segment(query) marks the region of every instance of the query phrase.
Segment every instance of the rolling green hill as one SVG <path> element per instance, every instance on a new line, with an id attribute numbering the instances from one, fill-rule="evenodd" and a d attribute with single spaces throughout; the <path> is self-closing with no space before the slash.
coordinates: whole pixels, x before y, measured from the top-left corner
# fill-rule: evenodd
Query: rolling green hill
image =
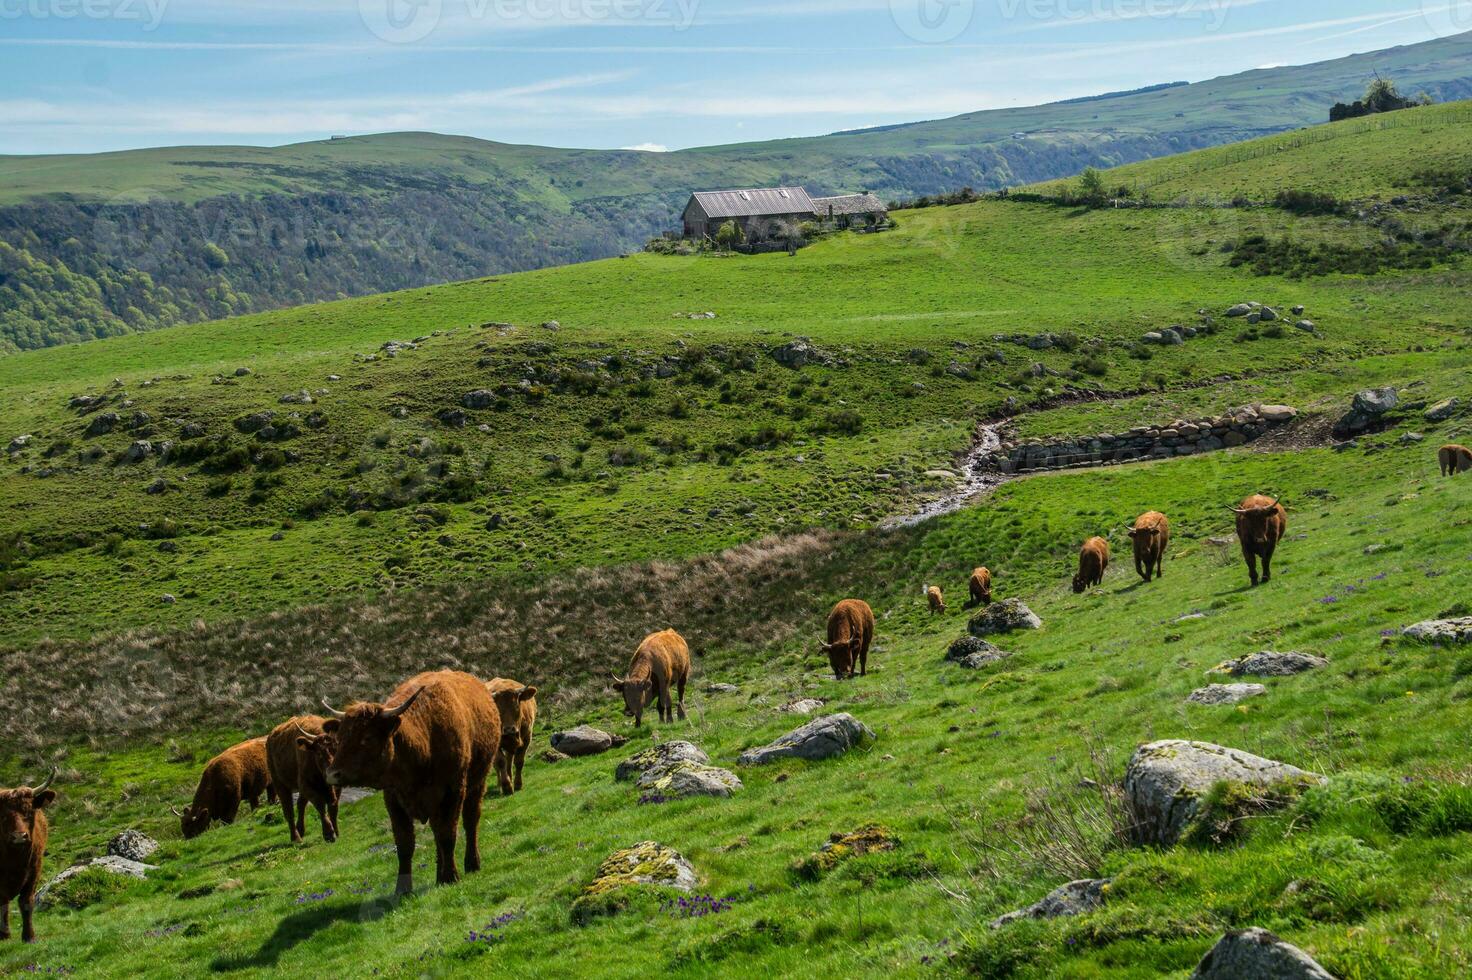
<path id="1" fill-rule="evenodd" d="M 1425 90 L 1441 101 L 1472 96 L 1472 34 L 1316 64 L 1256 71 L 1209 81 L 1035 107 L 977 112 L 941 120 L 810 138 L 694 149 L 664 154 L 519 146 L 437 134 L 399 133 L 276 147 L 180 147 L 79 156 L 0 157 L 0 352 L 87 340 L 167 325 L 618 254 L 671 226 L 690 189 L 788 182 L 829 193 L 864 188 L 899 198 L 971 187 L 984 190 L 1066 176 L 1092 164 L 1106 167 L 1321 122 L 1333 102 L 1358 95 L 1375 70 L 1391 76 L 1409 93 Z"/>
<path id="2" fill-rule="evenodd" d="M 1 506 L 13 519 L 0 553 L 0 707 L 8 722 L 0 785 L 61 766 L 48 873 L 95 854 L 123 827 L 140 828 L 163 842 L 147 882 L 86 874 L 38 917 L 38 945 L 0 944 L 0 970 L 88 974 L 599 975 L 1185 976 L 1224 931 L 1269 927 L 1344 978 L 1457 976 L 1472 968 L 1470 656 L 1400 635 L 1405 624 L 1469 612 L 1468 479 L 1437 475 L 1435 447 L 1471 439 L 1472 304 L 1461 195 L 1420 184 L 1380 125 L 1347 125 L 1240 147 L 1284 174 L 1232 207 L 1238 184 L 1210 149 L 1160 165 L 1176 184 L 1154 206 L 1092 209 L 1016 197 L 899 213 L 894 232 L 834 235 L 793 256 L 635 256 L 349 300 L 17 354 L 0 361 Z M 342 840 L 291 845 L 274 810 L 185 843 L 165 807 L 186 801 L 203 761 L 236 739 L 328 699 L 378 698 L 405 675 L 443 665 L 535 683 L 543 711 L 522 794 L 486 801 L 481 872 L 395 902 L 388 821 L 374 798 L 344 806 Z M 955 470 L 983 422 L 1021 440 L 1087 437 L 1255 403 L 1294 405 L 1297 421 L 1241 449 L 1019 478 L 947 516 L 893 525 L 956 488 Z M 1216 742 L 1326 774 L 1327 785 L 1275 797 L 1219 784 L 1190 842 L 1164 849 L 1128 843 L 1116 786 L 1137 744 L 1170 737 Z M 601 681 L 650 629 L 685 632 L 697 655 L 687 721 L 631 728 Z M 609 852 L 647 839 L 676 848 L 697 868 L 700 915 L 655 890 L 584 917 L 583 889 Z M 617 760 L 672 737 L 696 742 L 745 784 L 730 799 L 665 800 L 613 779 Z M 966 629 L 965 576 L 980 563 L 1043 619 L 1043 629 L 992 638 L 1010 656 L 974 672 L 944 661 L 947 645 Z M 802 723 L 781 707 L 802 696 L 855 715 L 876 738 L 838 760 L 738 767 L 737 755 Z M 1265 648 L 1322 654 L 1329 662 L 1234 706 L 1187 704 L 1214 664 Z M 1225 507 L 1258 490 L 1282 495 L 1290 516 L 1271 584 L 1249 589 Z M 868 678 L 836 683 L 816 647 L 828 607 L 850 594 L 872 602 L 880 623 Z M 1082 877 L 1110 879 L 1103 906 L 1085 915 L 990 928 L 991 919 Z M 1162 580 L 1137 581 L 1123 529 L 1152 507 L 1170 514 L 1173 536 Z M 1383 429 L 1333 447 L 1327 432 L 1362 387 L 1397 390 Z M 603 757 L 543 762 L 547 734 L 585 721 L 632 738 Z M 1438 165 L 1457 165 L 1458 107 L 1398 113 Z M 1101 588 L 1077 596 L 1068 588 L 1081 539 L 1107 535 L 1116 557 Z M 809 858 L 829 839 L 877 823 L 896 846 L 826 866 Z M 1275 205 L 1278 190 L 1304 189 L 1373 206 L 1310 215 Z M 1224 312 L 1248 300 L 1303 315 L 1252 324 Z M 1143 340 L 1175 323 L 1195 334 L 1176 346 Z M 951 608 L 929 615 L 921 587 L 939 583 Z"/>

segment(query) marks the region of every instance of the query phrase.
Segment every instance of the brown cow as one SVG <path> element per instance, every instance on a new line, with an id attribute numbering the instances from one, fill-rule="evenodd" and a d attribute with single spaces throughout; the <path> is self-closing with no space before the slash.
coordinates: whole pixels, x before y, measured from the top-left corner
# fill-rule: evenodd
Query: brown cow
<path id="1" fill-rule="evenodd" d="M 35 893 L 39 882 L 49 831 L 48 820 L 44 810 L 55 801 L 57 793 L 49 788 L 57 775 L 54 767 L 49 777 L 37 788 L 0 789 L 0 940 L 10 939 L 9 913 L 11 900 L 18 898 L 22 922 L 22 940 L 28 944 L 36 941 L 32 921 Z"/>
<path id="2" fill-rule="evenodd" d="M 942 590 L 937 586 L 927 586 L 926 593 L 929 609 L 932 614 L 940 613 L 944 613 L 946 607 L 943 599 Z"/>
<path id="3" fill-rule="evenodd" d="M 972 606 L 980 606 L 989 605 L 992 601 L 992 577 L 990 571 L 985 567 L 979 567 L 974 570 L 968 583 L 971 603 Z"/>
<path id="4" fill-rule="evenodd" d="M 1110 549 L 1107 540 L 1101 537 L 1095 536 L 1087 540 L 1081 548 L 1079 559 L 1079 569 L 1073 580 L 1073 592 L 1079 594 L 1102 583 L 1103 577 L 1110 560 Z"/>
<path id="5" fill-rule="evenodd" d="M 1456 444 L 1449 444 L 1440 448 L 1438 456 L 1442 475 L 1449 476 L 1472 469 L 1472 449 Z"/>
<path id="6" fill-rule="evenodd" d="M 1170 537 L 1168 518 L 1162 513 L 1150 511 L 1137 518 L 1133 528 L 1127 532 L 1133 543 L 1133 552 L 1136 571 L 1147 583 L 1154 577 L 1163 577 L 1163 559 Z"/>
<path id="7" fill-rule="evenodd" d="M 861 600 L 845 599 L 836 604 L 830 613 L 827 623 L 827 642 L 822 644 L 822 648 L 828 655 L 836 678 L 840 680 L 855 677 L 854 666 L 858 664 L 860 677 L 867 674 L 867 655 L 872 642 L 875 625 L 874 615 L 869 605 Z"/>
<path id="8" fill-rule="evenodd" d="M 324 718 L 316 715 L 305 715 L 292 718 L 278 726 L 267 737 L 267 755 L 272 785 L 279 799 L 292 843 L 299 842 L 304 839 L 306 807 L 310 803 L 318 814 L 324 840 L 331 843 L 338 838 L 339 789 L 327 783 L 325 773 L 331 764 L 337 743 L 336 737 L 323 733 Z"/>
<path id="9" fill-rule="evenodd" d="M 499 785 L 504 796 L 522 790 L 522 774 L 526 752 L 531 743 L 537 710 L 535 697 L 537 689 L 506 678 L 495 678 L 485 684 L 499 712 L 501 733 L 500 748 L 496 766 Z M 512 776 L 514 765 L 514 783 Z"/>
<path id="10" fill-rule="evenodd" d="M 1262 560 L 1261 582 L 1271 581 L 1271 562 L 1276 546 L 1286 532 L 1286 512 L 1277 500 L 1259 494 L 1245 498 L 1239 508 L 1230 508 L 1236 515 L 1236 529 L 1243 555 L 1249 571 L 1252 587 L 1259 584 L 1257 558 Z"/>
<path id="11" fill-rule="evenodd" d="M 612 687 L 624 697 L 624 715 L 633 717 L 636 727 L 641 725 L 643 712 L 652 700 L 656 701 L 660 721 L 674 722 L 676 709 L 681 720 L 686 718 L 682 697 L 690 672 L 690 656 L 688 646 L 682 635 L 671 629 L 648 635 L 636 650 L 624 678 L 614 675 Z M 670 688 L 673 683 L 678 687 L 678 700 L 672 704 Z"/>
<path id="12" fill-rule="evenodd" d="M 170 808 L 180 820 L 181 831 L 185 839 L 192 839 L 205 832 L 214 821 L 233 824 L 243 800 L 249 800 L 252 810 L 259 808 L 261 795 L 265 794 L 268 802 L 275 802 L 275 792 L 270 779 L 265 736 L 245 741 L 229 748 L 209 761 L 202 774 L 192 803 L 182 811 Z"/>
<path id="13" fill-rule="evenodd" d="M 436 842 L 436 883 L 451 884 L 459 879 L 454 853 L 458 823 L 463 822 L 466 837 L 464 863 L 467 874 L 480 870 L 478 831 L 487 776 L 495 764 L 500 742 L 500 716 L 483 681 L 465 673 L 449 670 L 422 673 L 400 684 L 384 703 L 355 703 L 343 712 L 327 706 L 335 717 L 323 721 L 323 732 L 338 736 L 338 749 L 325 775 L 332 786 L 360 786 L 381 789 L 392 828 L 398 859 L 397 895 L 411 894 L 416 821 L 429 823 Z"/>

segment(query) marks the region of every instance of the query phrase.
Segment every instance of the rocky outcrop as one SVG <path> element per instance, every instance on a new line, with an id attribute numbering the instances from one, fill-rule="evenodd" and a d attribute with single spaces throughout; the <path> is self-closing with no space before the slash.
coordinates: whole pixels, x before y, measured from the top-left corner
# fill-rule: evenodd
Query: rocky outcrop
<path id="1" fill-rule="evenodd" d="M 1472 616 L 1453 619 L 1428 620 L 1405 627 L 1402 631 L 1403 635 L 1416 640 L 1433 643 L 1472 643 Z"/>
<path id="2" fill-rule="evenodd" d="M 818 718 L 784 735 L 767 745 L 748 749 L 737 759 L 740 765 L 760 765 L 786 758 L 819 760 L 841 755 L 862 742 L 866 738 L 874 738 L 873 731 L 849 714 L 841 713 Z"/>
<path id="3" fill-rule="evenodd" d="M 811 855 L 795 863 L 793 869 L 799 876 L 811 880 L 820 878 L 846 860 L 870 854 L 891 851 L 899 846 L 900 840 L 889 828 L 876 824 L 872 824 L 847 833 L 835 833 Z"/>
<path id="4" fill-rule="evenodd" d="M 1022 630 L 1032 630 L 1041 628 L 1042 620 L 1017 598 L 1007 598 L 988 606 L 971 618 L 968 624 L 968 632 L 975 637 L 979 637 Z"/>
<path id="5" fill-rule="evenodd" d="M 1267 930 L 1254 927 L 1227 933 L 1199 962 L 1189 980 L 1242 980 L 1249 977 L 1255 980 L 1335 980 L 1330 973 L 1303 950 L 1286 942 Z"/>
<path id="6" fill-rule="evenodd" d="M 107 855 L 142 863 L 159 849 L 159 843 L 139 831 L 130 829 L 117 834 L 107 845 Z"/>
<path id="7" fill-rule="evenodd" d="M 1392 386 L 1383 388 L 1362 390 L 1355 395 L 1350 410 L 1336 422 L 1332 433 L 1337 437 L 1344 438 L 1383 428 L 1388 416 L 1399 404 L 1398 394 Z"/>
<path id="8" fill-rule="evenodd" d="M 1003 915 L 989 922 L 992 929 L 998 929 L 1021 919 L 1049 919 L 1086 913 L 1102 905 L 1108 888 L 1111 883 L 1111 879 L 1084 879 L 1071 882 L 1054 890 L 1033 905 Z"/>
<path id="9" fill-rule="evenodd" d="M 697 796 L 726 797 L 743 788 L 741 779 L 728 770 L 693 761 L 677 761 L 659 765 L 644 772 L 637 780 L 637 787 L 646 792 L 641 801 L 650 802 Z"/>
<path id="10" fill-rule="evenodd" d="M 770 354 L 778 363 L 788 368 L 797 369 L 814 364 L 828 366 L 834 362 L 831 355 L 812 344 L 808 337 L 798 337 L 788 343 L 772 348 Z"/>
<path id="11" fill-rule="evenodd" d="M 585 886 L 572 908 L 574 921 L 584 923 L 599 915 L 617 911 L 620 907 L 619 893 L 627 889 L 646 887 L 668 888 L 690 893 L 700 881 L 695 869 L 677 850 L 653 841 L 644 841 L 612 853 L 600 864 L 591 882 Z"/>
<path id="12" fill-rule="evenodd" d="M 156 866 L 114 855 L 109 855 L 94 858 L 89 861 L 66 868 L 39 888 L 36 894 L 36 906 L 43 908 L 50 905 L 57 891 L 65 889 L 65 883 L 71 879 L 92 869 L 99 869 L 105 873 L 145 880 L 149 871 L 156 870 Z"/>
<path id="13" fill-rule="evenodd" d="M 614 778 L 618 781 L 635 780 L 652 770 L 684 762 L 707 764 L 710 760 L 706 753 L 691 742 L 680 740 L 672 740 L 655 745 L 636 753 L 617 765 Z"/>
<path id="14" fill-rule="evenodd" d="M 1222 415 L 1175 420 L 1167 424 L 1138 426 L 1127 431 L 1056 441 L 1004 441 L 999 449 L 979 460 L 983 467 L 1009 473 L 1088 467 L 1196 454 L 1244 445 L 1294 420 L 1299 414 L 1294 407 L 1283 405 L 1253 405 L 1240 407 Z"/>
<path id="15" fill-rule="evenodd" d="M 1427 421 L 1434 422 L 1444 421 L 1456 415 L 1461 406 L 1460 399 L 1453 397 L 1439 402 L 1427 408 L 1424 413 L 1424 417 Z"/>
<path id="16" fill-rule="evenodd" d="M 1290 765 L 1215 744 L 1183 740 L 1164 740 L 1143 745 L 1135 751 L 1127 766 L 1122 788 L 1133 820 L 1132 833 L 1138 843 L 1172 846 L 1186 834 L 1201 813 L 1203 802 L 1216 784 L 1229 781 L 1262 792 L 1258 804 L 1265 807 L 1271 794 L 1283 794 L 1306 785 L 1323 782 L 1323 777 Z"/>
<path id="17" fill-rule="evenodd" d="M 1288 676 L 1327 666 L 1329 661 L 1323 657 L 1297 652 L 1262 651 L 1224 662 L 1207 673 L 1227 674 L 1233 676 Z"/>

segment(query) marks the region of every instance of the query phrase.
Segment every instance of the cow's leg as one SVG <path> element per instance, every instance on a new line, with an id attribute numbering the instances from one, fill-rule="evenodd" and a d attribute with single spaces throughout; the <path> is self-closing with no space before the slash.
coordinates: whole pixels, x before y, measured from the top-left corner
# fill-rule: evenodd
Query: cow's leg
<path id="1" fill-rule="evenodd" d="M 334 842 L 337 837 L 335 819 L 329 815 L 328 805 L 329 801 L 325 800 L 314 800 L 313 805 L 317 812 L 321 826 L 323 839 L 328 842 Z"/>
<path id="2" fill-rule="evenodd" d="M 1275 543 L 1269 543 L 1264 547 L 1262 555 L 1262 582 L 1269 582 L 1271 578 L 1270 564 L 1275 550 Z"/>
<path id="3" fill-rule="evenodd" d="M 332 836 L 331 840 L 335 841 L 338 837 L 338 815 L 339 807 L 338 798 L 335 793 L 328 798 L 327 810 L 332 829 Z"/>
<path id="4" fill-rule="evenodd" d="M 498 779 L 498 784 L 502 795 L 508 796 L 513 794 L 515 790 L 512 780 L 512 767 L 514 762 L 513 757 L 502 749 L 498 754 L 495 766 Z"/>
<path id="5" fill-rule="evenodd" d="M 412 819 L 402 805 L 389 795 L 385 794 L 385 804 L 391 824 L 397 854 L 398 870 L 395 891 L 395 895 L 407 895 L 413 892 L 412 865 L 415 848 L 415 833 Z"/>
<path id="6" fill-rule="evenodd" d="M 303 792 L 296 792 L 296 813 L 295 826 L 296 840 L 300 840 L 304 839 L 305 831 L 305 815 L 308 802 Z"/>
<path id="7" fill-rule="evenodd" d="M 440 885 L 453 884 L 459 880 L 459 873 L 456 864 L 455 847 L 459 822 L 467 811 L 467 786 L 463 785 L 447 791 L 439 811 L 431 821 L 431 828 L 436 844 L 436 883 Z M 481 793 L 485 792 L 482 785 Z M 478 822 L 478 808 L 476 812 Z"/>
<path id="8" fill-rule="evenodd" d="M 668 680 L 667 680 L 661 690 L 659 696 L 660 713 L 661 721 L 673 723 L 674 719 L 674 713 L 670 688 Z"/>
<path id="9" fill-rule="evenodd" d="M 467 874 L 479 871 L 481 866 L 478 843 L 479 824 L 481 816 L 482 800 L 484 793 L 484 782 L 478 788 L 474 787 L 466 795 L 462 811 L 462 822 L 465 835 L 464 866 Z"/>
<path id="10" fill-rule="evenodd" d="M 22 942 L 27 943 L 32 943 L 36 940 L 32 921 L 34 905 L 34 896 L 35 884 L 32 883 L 27 891 L 23 891 L 18 900 L 22 922 Z"/>
<path id="11" fill-rule="evenodd" d="M 515 791 L 520 791 L 523 785 L 522 778 L 522 774 L 526 751 L 525 745 L 517 751 L 515 758 L 515 768 L 514 787 Z"/>
<path id="12" fill-rule="evenodd" d="M 286 791 L 279 796 L 279 801 L 292 843 L 299 842 L 302 838 L 296 821 L 294 818 L 292 793 Z"/>
<path id="13" fill-rule="evenodd" d="M 1257 557 L 1254 551 L 1244 542 L 1242 545 L 1242 553 L 1249 572 L 1251 585 L 1255 587 L 1259 584 L 1259 577 L 1257 569 Z"/>
<path id="14" fill-rule="evenodd" d="M 866 642 L 860 644 L 859 654 L 860 676 L 867 676 L 867 661 L 868 645 Z"/>
<path id="15" fill-rule="evenodd" d="M 688 678 L 688 674 L 682 674 L 678 680 L 678 702 L 677 700 L 679 718 L 684 721 L 687 717 L 686 712 L 683 706 L 683 700 L 686 683 Z"/>
<path id="16" fill-rule="evenodd" d="M 8 940 L 11 934 L 9 921 L 10 907 L 10 900 L 6 899 L 3 903 L 0 903 L 0 941 Z"/>
<path id="17" fill-rule="evenodd" d="M 1163 550 L 1162 553 L 1156 556 L 1155 563 L 1155 574 L 1156 578 L 1163 577 Z"/>

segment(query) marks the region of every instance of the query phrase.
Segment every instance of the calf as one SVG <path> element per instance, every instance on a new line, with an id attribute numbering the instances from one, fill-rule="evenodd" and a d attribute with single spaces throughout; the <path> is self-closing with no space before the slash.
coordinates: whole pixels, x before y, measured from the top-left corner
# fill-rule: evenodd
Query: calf
<path id="1" fill-rule="evenodd" d="M 1079 594 L 1102 583 L 1103 576 L 1110 560 L 1110 550 L 1108 542 L 1104 538 L 1096 536 L 1086 540 L 1080 551 L 1078 571 L 1073 580 L 1073 592 Z"/>
<path id="2" fill-rule="evenodd" d="M 688 645 L 681 635 L 670 629 L 648 635 L 637 649 L 623 678 L 614 675 L 612 688 L 623 695 L 625 716 L 633 716 L 636 727 L 642 725 L 642 713 L 652 700 L 656 701 L 660 721 L 674 722 L 676 709 L 681 720 L 686 718 L 682 695 L 690 673 L 690 657 Z M 670 689 L 672 684 L 678 686 L 678 700 L 672 703 Z"/>
<path id="3" fill-rule="evenodd" d="M 522 774 L 526 752 L 531 742 L 537 711 L 536 697 L 537 689 L 506 678 L 496 678 L 486 683 L 500 717 L 501 740 L 496 766 L 499 785 L 504 796 L 522 790 Z"/>
<path id="4" fill-rule="evenodd" d="M 985 567 L 978 567 L 973 572 L 968 583 L 971 605 L 976 606 L 982 606 L 989 605 L 992 601 L 992 577 L 990 571 Z"/>
<path id="5" fill-rule="evenodd" d="M 1262 566 L 1261 582 L 1267 583 L 1271 577 L 1271 562 L 1276 546 L 1286 532 L 1286 512 L 1277 500 L 1259 494 L 1245 498 L 1240 507 L 1230 509 L 1236 514 L 1236 529 L 1244 559 L 1247 565 L 1252 587 L 1260 584 L 1256 561 L 1261 558 Z"/>
<path id="6" fill-rule="evenodd" d="M 324 841 L 333 842 L 338 836 L 339 788 L 326 782 L 326 769 L 330 767 L 337 744 L 336 736 L 323 734 L 324 719 L 316 715 L 305 715 L 292 718 L 278 726 L 267 736 L 267 754 L 272 786 L 279 799 L 292 843 L 303 841 L 305 830 L 305 812 L 309 802 L 318 814 Z M 295 794 L 295 811 L 293 815 L 293 794 Z"/>
<path id="7" fill-rule="evenodd" d="M 465 834 L 464 868 L 468 874 L 480 870 L 478 831 L 487 776 L 494 765 L 500 742 L 500 716 L 483 681 L 457 671 L 424 672 L 400 684 L 384 703 L 356 703 L 341 712 L 325 704 L 334 716 L 322 722 L 323 733 L 337 736 L 338 746 L 325 775 L 330 786 L 360 786 L 381 789 L 395 840 L 398 862 L 396 894 L 411 894 L 416 821 L 430 824 L 436 847 L 436 883 L 451 884 L 460 878 L 454 861 L 458 824 L 463 823 Z"/>
<path id="8" fill-rule="evenodd" d="M 29 944 L 36 940 L 32 921 L 35 895 L 39 882 L 49 831 L 49 823 L 44 810 L 55 801 L 57 794 L 50 788 L 57 774 L 54 767 L 51 775 L 37 788 L 0 789 L 0 940 L 10 939 L 10 902 L 18 898 L 22 922 L 22 940 Z"/>
<path id="9" fill-rule="evenodd" d="M 854 678 L 857 663 L 860 677 L 867 674 L 867 655 L 873 638 L 875 621 L 873 612 L 869 605 L 861 600 L 845 599 L 836 604 L 830 613 L 827 623 L 827 642 L 820 645 L 828 655 L 836 679 Z"/>
<path id="10" fill-rule="evenodd" d="M 926 593 L 929 609 L 932 614 L 940 613 L 944 613 L 946 607 L 943 599 L 942 590 L 937 586 L 926 586 Z"/>
<path id="11" fill-rule="evenodd" d="M 1472 469 L 1472 449 L 1456 444 L 1448 444 L 1439 450 L 1439 461 L 1442 476 L 1449 476 Z"/>
<path id="12" fill-rule="evenodd" d="M 1163 557 L 1170 537 L 1168 520 L 1163 513 L 1152 511 L 1141 515 L 1127 533 L 1132 538 L 1134 560 L 1136 571 L 1147 583 L 1154 577 L 1163 577 Z"/>
<path id="13" fill-rule="evenodd" d="M 249 800 L 252 810 L 259 808 L 261 795 L 265 794 L 269 803 L 276 799 L 270 779 L 265 737 L 259 737 L 232 746 L 208 762 L 201 776 L 192 803 L 183 810 L 170 809 L 180 820 L 181 831 L 185 839 L 192 839 L 207 831 L 213 822 L 234 823 L 242 801 Z"/>

